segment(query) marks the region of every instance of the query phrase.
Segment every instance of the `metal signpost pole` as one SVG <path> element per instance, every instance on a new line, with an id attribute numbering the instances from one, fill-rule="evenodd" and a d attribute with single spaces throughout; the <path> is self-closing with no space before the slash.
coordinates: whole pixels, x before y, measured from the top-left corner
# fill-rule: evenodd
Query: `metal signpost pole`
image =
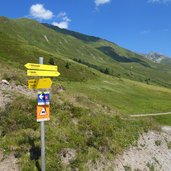
<path id="1" fill-rule="evenodd" d="M 38 102 L 36 110 L 36 118 L 37 122 L 41 122 L 41 165 L 41 171 L 45 171 L 46 170 L 45 161 L 45 125 L 44 121 L 46 121 L 50 120 L 50 94 L 49 92 L 45 92 L 44 90 L 50 88 L 52 84 L 52 82 L 50 78 L 41 78 L 37 79 L 34 79 L 28 80 L 28 88 L 31 89 L 42 89 L 42 92 L 38 92 Z M 27 76 L 42 77 L 49 76 L 53 77 L 57 77 L 61 74 L 58 71 L 58 67 L 53 65 L 44 65 L 43 62 L 43 57 L 39 57 L 39 64 L 35 63 L 27 63 L 24 65 L 27 69 Z"/>
<path id="2" fill-rule="evenodd" d="M 45 171 L 45 134 L 44 121 L 41 121 L 41 158 L 42 164 L 41 169 L 42 167 L 41 171 Z M 43 64 L 43 57 L 39 57 L 39 64 Z"/>

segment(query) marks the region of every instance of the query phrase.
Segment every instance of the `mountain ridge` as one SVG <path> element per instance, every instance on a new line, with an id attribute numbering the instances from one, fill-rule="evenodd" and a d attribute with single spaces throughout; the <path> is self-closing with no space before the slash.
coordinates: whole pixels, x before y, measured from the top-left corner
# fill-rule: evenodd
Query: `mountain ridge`
<path id="1" fill-rule="evenodd" d="M 167 58 L 170 58 L 165 55 L 155 52 L 151 52 L 149 53 L 144 55 L 146 58 L 156 63 L 161 63 L 162 61 L 163 60 Z"/>

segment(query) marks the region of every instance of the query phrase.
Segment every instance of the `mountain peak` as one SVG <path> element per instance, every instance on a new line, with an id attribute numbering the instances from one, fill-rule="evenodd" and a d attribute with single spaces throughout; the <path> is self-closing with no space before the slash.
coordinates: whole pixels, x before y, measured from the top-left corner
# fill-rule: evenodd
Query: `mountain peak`
<path id="1" fill-rule="evenodd" d="M 156 63 L 161 63 L 163 59 L 169 58 L 168 57 L 162 54 L 155 52 L 151 52 L 147 54 L 145 54 L 145 56 L 146 58 Z"/>

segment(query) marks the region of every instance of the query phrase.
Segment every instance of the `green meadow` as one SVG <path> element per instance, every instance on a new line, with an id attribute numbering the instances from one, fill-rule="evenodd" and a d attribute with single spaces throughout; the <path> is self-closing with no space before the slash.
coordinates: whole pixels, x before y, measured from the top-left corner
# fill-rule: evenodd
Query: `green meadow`
<path id="1" fill-rule="evenodd" d="M 139 82 L 133 81 L 127 79 L 115 78 L 108 76 L 103 75 L 99 78 L 85 82 L 73 82 L 72 84 L 68 82 L 63 82 L 64 87 L 67 87 L 67 92 L 74 96 L 81 95 L 87 95 L 87 96 L 100 104 L 103 104 L 108 106 L 113 110 L 120 113 L 125 114 L 135 114 L 152 113 L 167 112 L 171 111 L 171 104 L 170 106 L 171 98 L 171 90 L 166 88 L 150 85 L 144 84 Z"/>

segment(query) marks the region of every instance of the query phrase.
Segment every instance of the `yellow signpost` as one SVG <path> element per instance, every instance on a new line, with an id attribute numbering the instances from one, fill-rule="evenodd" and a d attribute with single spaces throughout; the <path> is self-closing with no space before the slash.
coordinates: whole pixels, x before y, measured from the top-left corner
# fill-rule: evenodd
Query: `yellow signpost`
<path id="1" fill-rule="evenodd" d="M 27 70 L 27 76 L 47 76 L 56 77 L 60 75 L 61 74 L 57 71 L 47 71 L 33 70 Z"/>
<path id="2" fill-rule="evenodd" d="M 42 163 L 41 170 L 44 171 L 45 171 L 46 168 L 45 163 L 45 134 L 44 121 L 50 120 L 50 107 L 49 103 L 50 103 L 49 99 L 50 95 L 48 93 L 44 92 L 38 95 L 38 103 L 37 107 L 36 118 L 38 122 L 41 122 L 41 157 Z M 39 64 L 32 63 L 28 63 L 24 65 L 28 70 L 27 71 L 27 76 L 45 76 L 58 77 L 60 74 L 57 69 L 58 69 L 57 66 L 51 65 L 44 65 L 43 62 L 43 57 L 39 57 Z M 51 79 L 49 78 L 44 78 L 40 79 L 36 79 L 28 80 L 28 88 L 31 89 L 43 89 L 50 88 L 52 83 Z M 40 105 L 41 103 L 46 105 Z"/>
<path id="3" fill-rule="evenodd" d="M 58 67 L 57 69 L 57 66 L 51 65 L 37 64 L 33 63 L 28 63 L 24 65 L 27 69 L 40 70 L 56 71 L 57 71 Z"/>
<path id="4" fill-rule="evenodd" d="M 41 79 L 36 79 L 28 80 L 28 88 L 31 89 L 43 89 L 50 88 L 52 84 L 52 82 L 50 78 L 45 78 Z"/>

